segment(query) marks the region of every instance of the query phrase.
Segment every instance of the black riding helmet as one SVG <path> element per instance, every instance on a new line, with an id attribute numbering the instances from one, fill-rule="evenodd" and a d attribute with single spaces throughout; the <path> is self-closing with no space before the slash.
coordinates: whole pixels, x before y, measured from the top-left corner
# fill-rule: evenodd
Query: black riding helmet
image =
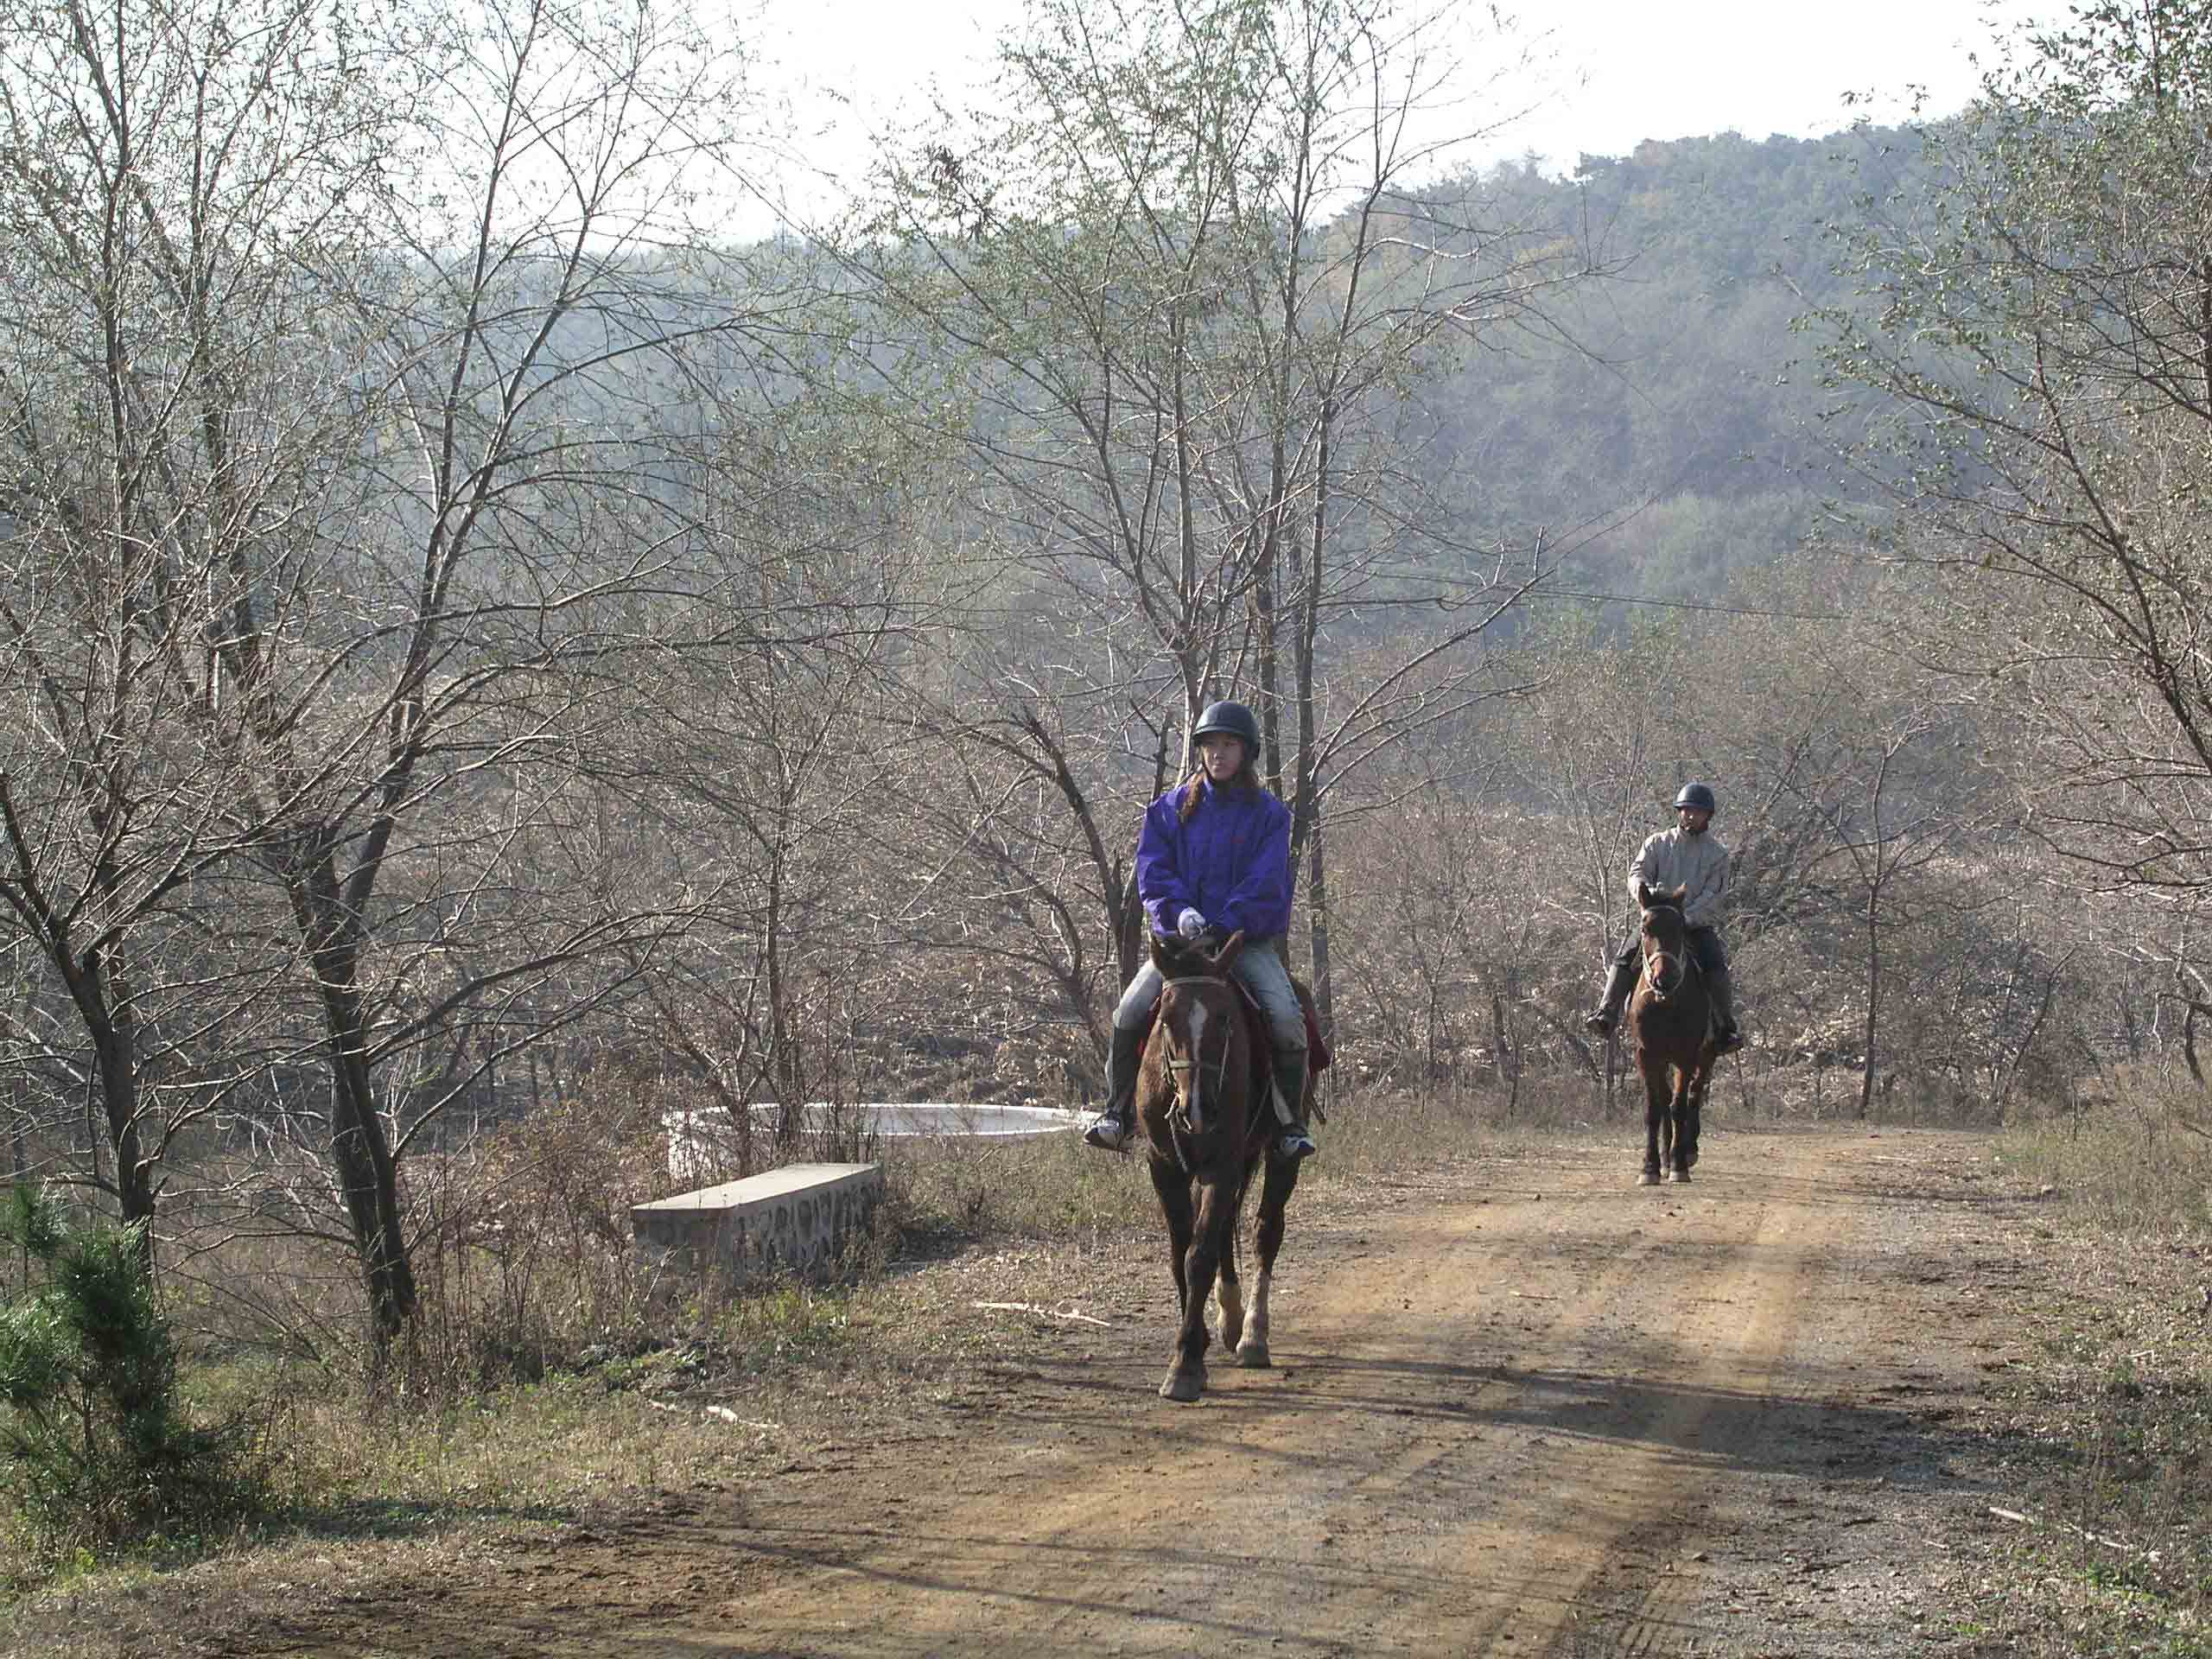
<path id="1" fill-rule="evenodd" d="M 1248 758 L 1256 762 L 1262 746 L 1260 729 L 1255 713 L 1243 703 L 1230 701 L 1217 701 L 1205 707 L 1190 736 L 1193 748 L 1205 736 L 1217 733 L 1237 736 L 1244 742 Z"/>
<path id="2" fill-rule="evenodd" d="M 1694 808 L 1713 813 L 1717 811 L 1717 799 L 1712 788 L 1702 781 L 1692 781 L 1681 787 L 1674 802 L 1675 809 Z"/>

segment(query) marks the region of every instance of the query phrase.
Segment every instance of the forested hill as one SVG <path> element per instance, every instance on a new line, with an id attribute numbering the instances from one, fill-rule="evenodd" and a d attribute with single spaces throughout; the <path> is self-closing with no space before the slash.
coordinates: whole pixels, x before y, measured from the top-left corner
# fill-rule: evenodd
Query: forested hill
<path id="1" fill-rule="evenodd" d="M 1836 487 L 1807 425 L 1821 399 L 1791 321 L 1811 307 L 1848 298 L 1825 225 L 1851 219 L 1861 196 L 1910 191 L 1923 164 L 1916 132 L 1867 127 L 1816 141 L 1722 136 L 1643 144 L 1626 158 L 1585 157 L 1575 179 L 1548 179 L 1532 167 L 1503 169 L 1489 181 L 1511 213 L 1575 237 L 1592 264 L 1619 274 L 1567 292 L 1555 308 L 1573 345 L 1481 349 L 1434 392 L 1437 438 L 1431 476 L 1478 541 L 1523 542 L 1543 525 L 1578 575 L 1602 592 L 1686 595 L 1714 591 L 1741 569 L 1764 563 L 1794 546 L 1816 503 Z"/>

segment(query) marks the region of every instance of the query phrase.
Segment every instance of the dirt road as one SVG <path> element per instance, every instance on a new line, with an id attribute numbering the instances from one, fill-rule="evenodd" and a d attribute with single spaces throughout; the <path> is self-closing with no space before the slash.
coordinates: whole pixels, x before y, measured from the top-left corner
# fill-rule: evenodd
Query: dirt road
<path id="1" fill-rule="evenodd" d="M 1337 1655 L 1878 1654 L 1973 1649 L 1944 1630 L 1936 1591 L 1947 1539 L 1980 1524 L 1991 1502 L 1970 1443 L 1945 1427 L 2004 1358 L 2003 1295 L 2019 1274 L 2025 1204 L 1995 1193 L 1986 1143 L 1967 1135 L 1857 1133 L 1710 1134 L 1694 1185 L 1634 1188 L 1634 1153 L 1614 1145 L 1481 1165 L 1473 1180 L 1382 1187 L 1293 1224 L 1274 1295 L 1273 1370 L 1216 1364 L 1203 1402 L 1175 1407 L 1156 1398 L 1172 1323 L 1162 1263 L 1061 1303 L 1109 1322 L 1007 1317 L 1005 1357 L 916 1419 L 913 1432 L 840 1449 L 599 1532 L 529 1545 L 486 1568 L 269 1623 L 231 1653 L 543 1656 L 1332 1654 Z"/>

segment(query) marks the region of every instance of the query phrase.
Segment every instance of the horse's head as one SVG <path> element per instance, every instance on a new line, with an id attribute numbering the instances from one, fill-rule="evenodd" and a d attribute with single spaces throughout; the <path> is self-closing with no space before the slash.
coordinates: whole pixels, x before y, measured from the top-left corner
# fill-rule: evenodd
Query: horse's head
<path id="1" fill-rule="evenodd" d="M 1150 935 L 1152 961 L 1166 981 L 1192 976 L 1210 976 L 1227 981 L 1232 964 L 1245 944 L 1245 935 L 1240 931 L 1223 939 L 1205 936 L 1189 941 L 1178 935 Z"/>
<path id="2" fill-rule="evenodd" d="M 1640 944 L 1644 963 L 1644 975 L 1653 1000 L 1662 1002 L 1680 990 L 1687 977 L 1689 962 L 1685 909 L 1686 887 L 1658 890 L 1639 880 L 1636 893 L 1641 912 Z"/>
<path id="3" fill-rule="evenodd" d="M 1167 1114 L 1171 1124 L 1194 1136 L 1204 1133 L 1230 1092 L 1244 1089 L 1250 1060 L 1242 1009 L 1229 976 L 1230 968 L 1243 948 L 1245 937 L 1240 931 L 1221 944 L 1154 937 L 1151 956 L 1164 981 L 1148 1055 L 1158 1055 L 1173 1091 Z"/>

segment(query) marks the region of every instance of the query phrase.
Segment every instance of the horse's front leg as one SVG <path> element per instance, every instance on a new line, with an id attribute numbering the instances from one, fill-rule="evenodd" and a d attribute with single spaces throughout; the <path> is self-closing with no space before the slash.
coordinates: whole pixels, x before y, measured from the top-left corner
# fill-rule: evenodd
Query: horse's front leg
<path id="1" fill-rule="evenodd" d="M 1685 1115 L 1677 1134 L 1676 1160 L 1680 1179 L 1688 1180 L 1688 1171 L 1698 1162 L 1702 1106 L 1707 1094 L 1715 1058 L 1709 1046 L 1700 1056 L 1686 1093 Z"/>
<path id="2" fill-rule="evenodd" d="M 1204 1315 L 1224 1250 L 1224 1230 L 1235 1224 L 1236 1182 L 1211 1173 L 1197 1177 L 1198 1199 L 1183 1274 L 1183 1315 L 1178 1337 L 1175 1359 L 1159 1389 L 1162 1397 L 1185 1402 L 1198 1400 L 1205 1387 L 1205 1352 L 1210 1339 Z"/>
<path id="3" fill-rule="evenodd" d="M 1217 1340 L 1224 1350 L 1238 1350 L 1245 1329 L 1247 1314 L 1243 1295 L 1239 1271 L 1241 1220 L 1243 1200 L 1250 1182 L 1255 1160 L 1247 1160 L 1240 1184 L 1234 1212 L 1225 1235 L 1214 1294 L 1219 1317 L 1216 1331 Z"/>
<path id="4" fill-rule="evenodd" d="M 1661 1128 L 1669 1109 L 1671 1084 L 1666 1065 L 1645 1062 L 1640 1066 L 1646 1093 L 1646 1150 L 1638 1185 L 1657 1185 L 1662 1175 Z"/>
<path id="5" fill-rule="evenodd" d="M 1690 1096 L 1696 1068 L 1694 1065 L 1678 1068 L 1677 1080 L 1669 1103 L 1668 1169 L 1667 1179 L 1671 1182 L 1686 1184 L 1690 1180 L 1689 1166 L 1694 1155 L 1689 1152 L 1694 1114 Z"/>
<path id="6" fill-rule="evenodd" d="M 1284 1235 L 1286 1205 L 1299 1179 L 1300 1163 L 1295 1160 L 1284 1160 L 1271 1153 L 1266 1158 L 1264 1181 L 1256 1217 L 1255 1247 L 1258 1265 L 1243 1338 L 1236 1350 L 1239 1363 L 1249 1368 L 1265 1368 L 1272 1363 L 1269 1348 L 1272 1269 Z"/>
<path id="7" fill-rule="evenodd" d="M 1187 1259 L 1192 1249 L 1194 1229 L 1194 1217 L 1190 1177 L 1177 1163 L 1154 1155 L 1148 1160 L 1148 1166 L 1168 1232 L 1170 1262 L 1176 1290 L 1178 1314 L 1186 1316 L 1191 1306 Z"/>

